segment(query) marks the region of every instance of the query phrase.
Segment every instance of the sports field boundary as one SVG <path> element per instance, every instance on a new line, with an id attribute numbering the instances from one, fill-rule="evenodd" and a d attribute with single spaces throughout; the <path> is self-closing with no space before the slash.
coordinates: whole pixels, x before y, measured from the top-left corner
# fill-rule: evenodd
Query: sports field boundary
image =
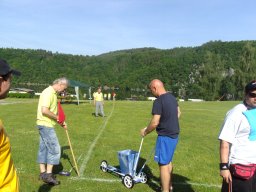
<path id="1" fill-rule="evenodd" d="M 107 179 L 97 178 L 81 177 L 71 177 L 72 180 L 79 180 L 90 181 L 97 182 L 114 183 L 121 183 L 121 179 Z M 186 182 L 173 182 L 174 185 L 184 185 L 199 186 L 209 188 L 221 188 L 221 185 L 220 185 L 205 183 L 204 183 L 188 182 L 190 181 Z M 149 180 L 152 182 L 156 184 L 160 184 L 158 182 L 154 180 Z"/>
<path id="2" fill-rule="evenodd" d="M 100 127 L 100 131 L 93 141 L 89 148 L 89 149 L 83 161 L 79 170 L 80 176 L 81 177 L 82 177 L 86 168 L 88 161 L 89 161 L 94 148 L 97 142 L 101 136 L 106 127 L 107 124 L 109 119 L 110 119 L 114 110 L 115 104 L 115 102 L 113 102 L 112 108 L 110 113 L 107 117 L 107 118 Z"/>

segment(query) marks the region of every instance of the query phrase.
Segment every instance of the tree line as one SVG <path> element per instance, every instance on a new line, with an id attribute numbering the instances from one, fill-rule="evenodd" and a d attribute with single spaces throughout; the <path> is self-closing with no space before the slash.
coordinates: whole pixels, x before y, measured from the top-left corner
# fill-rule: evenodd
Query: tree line
<path id="1" fill-rule="evenodd" d="M 150 94 L 147 87 L 148 83 L 155 78 L 161 79 L 165 84 L 166 88 L 170 91 L 177 97 L 185 99 L 192 98 L 198 98 L 206 100 L 238 100 L 242 98 L 244 85 L 249 81 L 255 79 L 256 61 L 256 41 L 235 41 L 229 42 L 215 41 L 214 40 L 197 47 L 181 47 L 170 49 L 143 48 L 115 51 L 95 56 L 91 56 L 64 54 L 43 50 L 4 48 L 0 48 L 0 57 L 7 60 L 13 68 L 20 70 L 23 74 L 18 78 L 13 78 L 13 86 L 19 86 L 26 87 L 26 85 L 45 84 L 50 84 L 54 79 L 64 76 L 70 79 L 87 84 L 95 88 L 99 86 L 109 87 L 108 92 L 114 89 L 117 94 L 117 98 L 122 99 L 133 96 L 140 97 L 144 97 Z M 41 91 L 46 86 L 34 86 L 35 91 Z"/>

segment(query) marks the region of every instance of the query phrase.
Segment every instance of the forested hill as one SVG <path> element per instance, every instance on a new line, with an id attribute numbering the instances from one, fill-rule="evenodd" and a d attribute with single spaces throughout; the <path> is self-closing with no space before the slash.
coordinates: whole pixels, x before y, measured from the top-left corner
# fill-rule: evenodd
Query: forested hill
<path id="1" fill-rule="evenodd" d="M 147 90 L 147 85 L 152 79 L 157 78 L 161 79 L 165 84 L 168 90 L 171 90 L 177 97 L 186 98 L 199 98 L 207 100 L 228 99 L 241 99 L 243 94 L 243 88 L 246 82 L 256 78 L 256 41 L 222 42 L 218 40 L 213 42 L 209 42 L 198 47 L 183 47 L 165 50 L 150 48 L 133 49 L 117 51 L 95 56 L 88 56 L 54 53 L 44 50 L 20 49 L 0 48 L 0 58 L 4 58 L 10 63 L 12 67 L 18 69 L 22 72 L 22 76 L 18 78 L 13 78 L 14 85 L 22 85 L 25 87 L 24 83 L 31 83 L 48 84 L 58 77 L 64 76 L 70 79 L 94 86 L 102 85 L 106 85 L 110 87 L 119 87 L 120 95 L 131 94 L 146 94 L 142 90 Z"/>

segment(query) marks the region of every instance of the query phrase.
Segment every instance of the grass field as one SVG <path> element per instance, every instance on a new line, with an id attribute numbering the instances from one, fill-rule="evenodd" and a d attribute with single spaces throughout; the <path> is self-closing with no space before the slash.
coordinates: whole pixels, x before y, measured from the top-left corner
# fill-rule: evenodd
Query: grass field
<path id="1" fill-rule="evenodd" d="M 108 100 L 105 105 L 105 118 L 92 116 L 94 109 L 93 105 L 88 102 L 84 102 L 79 105 L 71 104 L 62 104 L 66 114 L 69 128 L 69 134 L 75 155 L 78 162 L 80 177 L 77 176 L 74 169 L 70 177 L 60 176 L 56 177 L 61 181 L 61 185 L 53 187 L 49 186 L 38 180 L 39 170 L 38 165 L 36 162 L 39 138 L 38 132 L 35 125 L 37 105 L 37 100 L 29 99 L 8 99 L 0 101 L 1 118 L 10 137 L 12 149 L 12 155 L 19 175 L 21 186 L 21 192 L 46 192 L 50 191 L 55 192 L 59 191 L 64 192 L 76 191 L 85 192 L 119 192 L 126 191 L 147 192 L 159 190 L 159 172 L 157 164 L 153 160 L 153 156 L 144 169 L 144 171 L 149 178 L 148 184 L 136 184 L 132 189 L 128 189 L 122 185 L 120 178 L 112 174 L 102 172 L 99 167 L 102 160 L 107 160 L 110 165 L 117 166 L 119 165 L 117 154 L 118 150 L 131 149 L 138 151 L 141 139 L 139 135 L 139 130 L 147 125 L 151 117 L 151 112 L 152 102 L 118 101 L 114 103 Z M 219 175 L 218 165 L 219 161 L 219 143 L 217 139 L 220 127 L 226 112 L 238 102 L 181 102 L 180 105 L 182 115 L 180 119 L 180 125 L 181 129 L 180 138 L 174 159 L 174 192 L 215 192 L 220 191 L 221 179 Z M 56 130 L 62 149 L 61 164 L 53 170 L 57 173 L 61 170 L 70 170 L 73 163 L 72 157 L 65 132 L 61 127 L 57 126 Z M 154 145 L 156 137 L 156 133 L 152 133 L 144 139 L 141 155 L 141 162 L 145 161 L 148 157 Z"/>

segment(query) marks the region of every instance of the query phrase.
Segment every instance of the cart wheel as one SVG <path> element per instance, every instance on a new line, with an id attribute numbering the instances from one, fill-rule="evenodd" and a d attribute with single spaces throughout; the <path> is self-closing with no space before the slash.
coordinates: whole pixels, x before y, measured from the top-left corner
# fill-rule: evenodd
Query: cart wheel
<path id="1" fill-rule="evenodd" d="M 107 161 L 103 160 L 101 163 L 100 168 L 103 172 L 107 172 L 107 169 L 108 165 Z"/>
<path id="2" fill-rule="evenodd" d="M 125 175 L 122 181 L 123 181 L 123 183 L 125 186 L 126 187 L 130 189 L 134 186 L 134 182 L 131 176 L 127 174 L 128 175 Z"/>
<path id="3" fill-rule="evenodd" d="M 138 176 L 139 176 L 140 179 L 141 177 L 141 183 L 146 183 L 148 179 L 146 174 L 144 172 L 140 172 Z"/>

